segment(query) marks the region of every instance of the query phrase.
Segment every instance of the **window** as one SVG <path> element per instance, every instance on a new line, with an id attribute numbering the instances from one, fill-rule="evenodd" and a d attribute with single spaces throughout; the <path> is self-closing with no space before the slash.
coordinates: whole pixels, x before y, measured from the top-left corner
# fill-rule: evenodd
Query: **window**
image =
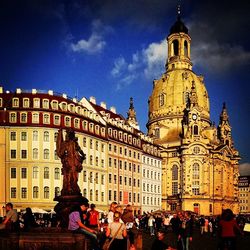
<path id="1" fill-rule="evenodd" d="M 95 192 L 95 193 L 96 198 L 95 196 L 97 202 L 99 199 L 99 193 L 97 189 Z"/>
<path id="2" fill-rule="evenodd" d="M 11 198 L 16 198 L 16 187 L 11 187 Z"/>
<path id="3" fill-rule="evenodd" d="M 53 100 L 51 103 L 52 110 L 53 109 L 58 109 L 58 101 Z"/>
<path id="4" fill-rule="evenodd" d="M 21 157 L 22 159 L 26 159 L 27 157 L 27 150 L 21 150 Z"/>
<path id="5" fill-rule="evenodd" d="M 28 188 L 24 187 L 22 188 L 21 189 L 21 198 L 26 199 L 27 197 L 27 189 Z"/>
<path id="6" fill-rule="evenodd" d="M 159 128 L 155 128 L 155 138 L 160 138 L 160 129 Z"/>
<path id="7" fill-rule="evenodd" d="M 43 108 L 45 109 L 49 109 L 49 100 L 47 99 L 43 99 Z"/>
<path id="8" fill-rule="evenodd" d="M 74 119 L 74 127 L 76 128 L 80 128 L 80 120 L 78 119 Z"/>
<path id="9" fill-rule="evenodd" d="M 55 168 L 55 173 L 54 171 L 55 175 L 55 179 L 58 180 L 60 179 L 60 169 L 59 168 Z"/>
<path id="10" fill-rule="evenodd" d="M 86 147 L 86 137 L 83 137 L 83 147 Z"/>
<path id="11" fill-rule="evenodd" d="M 94 190 L 90 189 L 90 201 L 94 200 L 93 199 L 93 191 Z"/>
<path id="12" fill-rule="evenodd" d="M 177 195 L 178 193 L 178 167 L 177 165 L 173 165 L 172 170 L 172 195 Z"/>
<path id="13" fill-rule="evenodd" d="M 43 123 L 46 124 L 50 124 L 50 118 L 49 114 L 44 114 L 43 117 Z"/>
<path id="14" fill-rule="evenodd" d="M 21 168 L 21 177 L 22 179 L 26 179 L 27 177 L 27 168 Z"/>
<path id="15" fill-rule="evenodd" d="M 33 131 L 33 141 L 38 141 L 38 131 Z"/>
<path id="16" fill-rule="evenodd" d="M 12 102 L 12 106 L 15 107 L 19 107 L 19 99 L 17 98 L 13 98 Z"/>
<path id="17" fill-rule="evenodd" d="M 32 173 L 33 179 L 37 179 L 38 177 L 38 167 L 36 166 L 34 167 L 33 168 L 33 175 Z"/>
<path id="18" fill-rule="evenodd" d="M 101 175 L 101 184 L 104 185 L 105 175 Z"/>
<path id="19" fill-rule="evenodd" d="M 16 168 L 11 168 L 11 178 L 14 179 L 16 178 Z"/>
<path id="20" fill-rule="evenodd" d="M 93 147 L 93 140 L 91 138 L 89 142 L 90 148 L 91 150 Z"/>
<path id="21" fill-rule="evenodd" d="M 87 180 L 87 172 L 85 171 L 83 171 L 83 181 L 86 182 Z"/>
<path id="22" fill-rule="evenodd" d="M 108 198 L 109 196 L 109 201 L 113 200 L 112 199 L 112 192 L 113 191 L 109 190 L 109 194 Z"/>
<path id="23" fill-rule="evenodd" d="M 23 101 L 23 107 L 28 108 L 29 106 L 29 98 L 24 98 Z"/>
<path id="24" fill-rule="evenodd" d="M 49 133 L 50 132 L 46 131 L 44 133 L 44 142 L 48 142 L 49 140 Z"/>
<path id="25" fill-rule="evenodd" d="M 60 193 L 60 188 L 59 187 L 55 187 L 55 197 L 56 197 L 60 196 L 61 192 Z"/>
<path id="26" fill-rule="evenodd" d="M 67 116 L 65 118 L 65 126 L 69 126 L 67 127 L 71 126 L 71 118 Z"/>
<path id="27" fill-rule="evenodd" d="M 12 141 L 16 141 L 16 132 L 12 132 L 14 131 L 10 132 L 10 140 Z"/>
<path id="28" fill-rule="evenodd" d="M 174 51 L 173 55 L 176 56 L 179 54 L 179 44 L 178 40 L 174 40 L 173 43 L 173 53 Z"/>
<path id="29" fill-rule="evenodd" d="M 94 156 L 90 155 L 90 165 L 93 165 L 93 157 Z"/>
<path id="30" fill-rule="evenodd" d="M 101 192 L 101 201 L 104 202 L 104 192 Z"/>
<path id="31" fill-rule="evenodd" d="M 67 109 L 67 103 L 63 102 L 59 105 L 61 105 L 61 109 L 64 111 L 68 110 Z"/>
<path id="32" fill-rule="evenodd" d="M 11 149 L 11 159 L 16 159 L 16 150 Z"/>
<path id="33" fill-rule="evenodd" d="M 199 171 L 200 173 L 200 168 L 198 163 L 194 163 L 192 167 L 192 193 L 195 195 L 199 195 L 200 191 L 200 175 Z"/>
<path id="34" fill-rule="evenodd" d="M 90 175 L 89 179 L 90 183 L 93 183 L 93 173 L 91 172 L 90 171 Z"/>
<path id="35" fill-rule="evenodd" d="M 11 123 L 16 123 L 17 122 L 16 117 L 16 113 L 15 112 L 11 112 L 9 115 L 10 124 Z"/>
<path id="36" fill-rule="evenodd" d="M 188 44 L 186 40 L 184 42 L 184 54 L 187 58 L 188 56 Z"/>
<path id="37" fill-rule="evenodd" d="M 165 98 L 164 93 L 161 93 L 159 97 L 159 105 L 160 107 L 164 106 L 164 105 L 165 99 L 164 101 Z"/>
<path id="38" fill-rule="evenodd" d="M 44 167 L 44 179 L 49 179 L 49 167 Z"/>
<path id="39" fill-rule="evenodd" d="M 49 149 L 44 149 L 44 159 L 49 159 Z"/>
<path id="40" fill-rule="evenodd" d="M 34 148 L 32 153 L 33 159 L 38 159 L 38 149 L 36 148 Z"/>
<path id="41" fill-rule="evenodd" d="M 200 152 L 200 148 L 197 146 L 195 146 L 193 150 L 194 154 L 199 154 Z"/>
<path id="42" fill-rule="evenodd" d="M 44 199 L 49 199 L 49 188 L 50 187 L 46 186 L 44 188 Z"/>
<path id="43" fill-rule="evenodd" d="M 40 108 L 40 99 L 36 98 L 34 98 L 33 101 L 33 107 L 36 108 Z"/>
<path id="44" fill-rule="evenodd" d="M 20 117 L 21 121 L 20 119 L 21 123 L 27 123 L 27 113 L 21 113 L 21 119 Z"/>
<path id="45" fill-rule="evenodd" d="M 97 172 L 95 175 L 95 182 L 97 185 L 99 181 L 99 177 Z"/>
<path id="46" fill-rule="evenodd" d="M 83 197 L 86 197 L 87 195 L 87 189 L 85 187 L 83 190 Z"/>
<path id="47" fill-rule="evenodd" d="M 198 126 L 196 125 L 193 126 L 193 131 L 194 135 L 198 135 Z"/>
<path id="48" fill-rule="evenodd" d="M 39 192 L 38 186 L 34 186 L 33 189 L 33 198 L 38 198 Z"/>
<path id="49" fill-rule="evenodd" d="M 27 132 L 21 132 L 21 141 L 27 141 Z"/>
<path id="50" fill-rule="evenodd" d="M 96 166 L 98 166 L 99 162 L 99 158 L 97 156 L 96 159 L 96 164 L 95 162 Z"/>
<path id="51" fill-rule="evenodd" d="M 39 123 L 39 114 L 37 113 L 33 113 L 32 116 L 32 123 Z"/>
<path id="52" fill-rule="evenodd" d="M 58 115 L 54 115 L 54 124 L 56 125 L 60 125 L 60 116 Z"/>

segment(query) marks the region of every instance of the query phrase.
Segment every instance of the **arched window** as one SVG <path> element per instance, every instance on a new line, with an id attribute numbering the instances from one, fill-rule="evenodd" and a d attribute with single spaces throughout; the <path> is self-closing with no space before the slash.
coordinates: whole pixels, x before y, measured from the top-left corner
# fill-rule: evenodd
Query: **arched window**
<path id="1" fill-rule="evenodd" d="M 86 197 L 87 195 L 87 189 L 85 187 L 83 190 L 83 197 Z"/>
<path id="2" fill-rule="evenodd" d="M 38 167 L 36 166 L 34 167 L 33 168 L 33 178 L 36 179 L 38 178 Z"/>
<path id="3" fill-rule="evenodd" d="M 184 42 L 184 56 L 188 57 L 188 44 L 186 40 Z"/>
<path id="4" fill-rule="evenodd" d="M 174 195 L 178 194 L 178 167 L 175 163 L 175 165 L 173 165 L 172 170 L 172 195 Z"/>
<path id="5" fill-rule="evenodd" d="M 38 131 L 33 131 L 33 141 L 38 141 Z"/>
<path id="6" fill-rule="evenodd" d="M 49 149 L 44 149 L 44 159 L 49 159 Z"/>
<path id="7" fill-rule="evenodd" d="M 174 40 L 173 43 L 173 48 L 174 56 L 178 56 L 179 52 L 179 44 L 178 40 Z"/>
<path id="8" fill-rule="evenodd" d="M 200 191 L 200 167 L 198 163 L 194 163 L 192 167 L 192 193 L 195 195 L 199 195 Z"/>
<path id="9" fill-rule="evenodd" d="M 38 159 L 38 150 L 39 149 L 35 148 L 33 150 L 33 159 Z"/>
<path id="10" fill-rule="evenodd" d="M 34 186 L 33 189 L 33 198 L 38 198 L 39 192 L 38 186 Z"/>
<path id="11" fill-rule="evenodd" d="M 50 132 L 46 131 L 44 133 L 44 141 L 47 142 L 49 141 L 49 133 Z"/>
<path id="12" fill-rule="evenodd" d="M 61 196 L 60 195 L 60 188 L 59 187 L 55 187 L 55 197 Z"/>

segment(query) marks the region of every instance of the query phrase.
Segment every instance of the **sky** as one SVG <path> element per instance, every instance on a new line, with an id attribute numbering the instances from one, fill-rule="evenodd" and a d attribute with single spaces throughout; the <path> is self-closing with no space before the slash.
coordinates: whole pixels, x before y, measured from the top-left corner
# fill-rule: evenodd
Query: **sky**
<path id="1" fill-rule="evenodd" d="M 181 4 L 181 14 L 182 20 L 189 29 L 189 33 L 192 39 L 191 44 L 191 59 L 193 63 L 193 70 L 196 74 L 204 76 L 210 100 L 211 120 L 218 124 L 223 102 L 226 102 L 235 147 L 241 154 L 241 175 L 250 173 L 250 73 L 249 69 L 250 63 L 250 2 L 243 0 L 232 1 L 190 0 L 115 0 L 61 0 L 1 0 L 0 7 L 0 84 L 4 89 L 13 91 L 17 88 L 28 90 L 35 88 L 41 90 L 52 90 L 58 93 L 65 93 L 70 97 L 78 98 L 95 96 L 97 104 L 103 101 L 107 103 L 107 107 L 115 106 L 118 112 L 125 117 L 129 107 L 129 98 L 133 97 L 138 121 L 142 131 L 147 132 L 146 125 L 148 118 L 148 99 L 152 92 L 153 80 L 158 79 L 165 71 L 165 64 L 167 56 L 167 45 L 166 38 L 169 34 L 169 30 L 176 20 L 176 5 Z"/>

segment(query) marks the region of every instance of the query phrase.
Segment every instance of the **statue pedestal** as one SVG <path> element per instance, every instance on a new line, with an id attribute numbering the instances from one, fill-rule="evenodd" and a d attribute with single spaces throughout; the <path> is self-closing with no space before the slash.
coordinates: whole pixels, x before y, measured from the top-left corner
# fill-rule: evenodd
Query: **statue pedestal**
<path id="1" fill-rule="evenodd" d="M 55 213 L 56 212 L 58 219 L 60 222 L 60 227 L 65 228 L 69 227 L 68 226 L 69 219 L 69 215 L 72 210 L 73 207 L 78 206 L 84 202 L 84 203 L 88 203 L 88 199 L 79 194 L 80 195 L 67 195 L 59 196 L 54 198 L 54 201 L 58 201 L 58 202 L 54 208 Z"/>

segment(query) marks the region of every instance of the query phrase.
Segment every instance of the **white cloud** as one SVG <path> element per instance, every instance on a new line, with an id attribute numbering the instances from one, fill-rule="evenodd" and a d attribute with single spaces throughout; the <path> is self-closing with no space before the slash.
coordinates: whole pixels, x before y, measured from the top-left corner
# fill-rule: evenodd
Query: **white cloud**
<path id="1" fill-rule="evenodd" d="M 75 43 L 71 42 L 70 47 L 71 51 L 81 53 L 94 54 L 98 53 L 102 51 L 106 45 L 106 41 L 104 40 L 104 36 L 109 32 L 112 30 L 110 26 L 104 26 L 100 20 L 94 20 L 92 24 L 92 32 L 89 38 L 87 39 L 81 39 Z"/>
<path id="2" fill-rule="evenodd" d="M 153 43 L 149 44 L 147 48 L 141 50 L 133 54 L 130 62 L 127 62 L 124 57 L 120 57 L 115 59 L 113 68 L 110 74 L 118 80 L 117 86 L 117 90 L 119 90 L 126 86 L 130 85 L 134 81 L 140 77 L 144 77 L 149 80 L 152 80 L 163 73 L 164 69 L 164 65 L 166 61 L 167 55 L 167 44 L 165 40 L 158 43 Z"/>
<path id="3" fill-rule="evenodd" d="M 244 164 L 240 164 L 239 167 L 239 171 L 241 176 L 249 176 L 250 174 L 250 163 L 242 163 Z"/>
<path id="4" fill-rule="evenodd" d="M 242 46 L 229 44 L 230 43 L 220 42 L 215 40 L 214 27 L 209 26 L 204 23 L 196 23 L 189 23 L 190 31 L 192 38 L 191 59 L 194 65 L 199 66 L 209 71 L 217 74 L 221 72 L 228 72 L 232 69 L 241 66 L 250 62 L 250 52 L 244 49 Z"/>

